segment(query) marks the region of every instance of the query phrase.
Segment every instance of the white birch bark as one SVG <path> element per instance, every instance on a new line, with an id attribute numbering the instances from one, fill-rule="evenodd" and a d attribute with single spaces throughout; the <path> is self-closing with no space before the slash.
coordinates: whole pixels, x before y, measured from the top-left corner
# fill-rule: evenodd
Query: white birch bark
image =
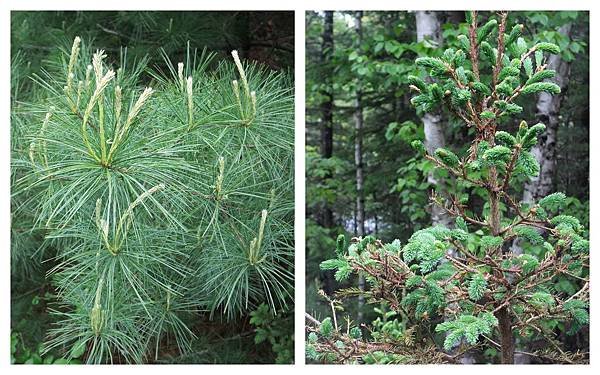
<path id="1" fill-rule="evenodd" d="M 416 11 L 416 18 L 417 40 L 419 42 L 426 40 L 432 43 L 440 44 L 442 40 L 441 35 L 441 24 L 438 12 L 430 11 Z M 445 146 L 445 136 L 442 121 L 442 115 L 438 112 L 425 113 L 421 118 L 424 124 L 425 146 L 428 152 L 433 154 L 436 149 Z M 444 210 L 436 205 L 431 205 L 431 217 L 433 225 L 439 225 L 450 226 L 451 222 L 451 218 L 444 212 Z M 427 180 L 432 186 L 436 187 L 441 183 L 436 178 L 433 172 L 429 172 Z"/>

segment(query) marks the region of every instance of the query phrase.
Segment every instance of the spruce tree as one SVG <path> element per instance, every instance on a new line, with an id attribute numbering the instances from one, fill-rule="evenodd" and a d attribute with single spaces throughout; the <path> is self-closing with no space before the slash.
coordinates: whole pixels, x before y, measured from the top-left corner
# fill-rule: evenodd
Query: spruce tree
<path id="1" fill-rule="evenodd" d="M 167 340 L 176 342 L 181 354 L 189 351 L 196 334 L 194 326 L 199 320 L 211 318 L 228 321 L 246 315 L 265 302 L 272 314 L 289 308 L 293 282 L 293 84 L 286 73 L 273 72 L 255 63 L 243 62 L 234 50 L 227 61 L 218 61 L 216 54 L 189 50 L 186 61 L 174 63 L 165 55 L 163 69 L 146 67 L 144 60 L 131 63 L 123 52 L 118 65 L 101 50 L 94 51 L 78 37 L 71 48 L 32 79 L 40 86 L 39 95 L 32 102 L 20 104 L 13 112 L 13 215 L 28 232 L 44 237 L 44 245 L 37 251 L 56 264 L 49 273 L 56 294 L 52 312 L 55 322 L 45 343 L 45 350 L 63 352 L 66 358 L 81 358 L 88 363 L 140 363 L 159 358 L 161 345 Z M 20 242 L 13 242 L 13 255 L 24 250 Z"/>
<path id="2" fill-rule="evenodd" d="M 460 49 L 447 48 L 441 57 L 420 57 L 414 62 L 431 76 L 431 81 L 415 76 L 409 78 L 415 94 L 411 102 L 419 112 L 428 112 L 442 106 L 471 129 L 474 138 L 467 151 L 459 154 L 445 147 L 430 154 L 419 140 L 412 143 L 414 148 L 425 158 L 452 177 L 457 190 L 454 194 L 432 194 L 431 201 L 455 219 L 452 227 L 436 226 L 419 230 L 402 246 L 398 240 L 385 244 L 371 236 L 353 238 L 349 247 L 343 234 L 337 240 L 336 257 L 321 263 L 322 270 L 335 270 L 336 280 L 346 280 L 353 274 L 364 275 L 369 286 L 368 290 L 349 289 L 338 292 L 337 299 L 364 295 L 368 303 L 386 306 L 379 318 L 365 331 L 351 322 L 339 323 L 335 315 L 337 300 L 330 299 L 333 315 L 320 322 L 309 316 L 307 357 L 327 362 L 350 363 L 457 363 L 466 352 L 488 348 L 498 350 L 500 363 L 514 363 L 515 343 L 542 342 L 546 348 L 519 351 L 542 361 L 560 363 L 587 362 L 587 353 L 568 352 L 557 339 L 555 328 L 559 326 L 571 335 L 589 324 L 589 243 L 579 219 L 560 213 L 567 197 L 561 192 L 552 193 L 530 204 L 517 200 L 524 181 L 538 174 L 540 167 L 531 151 L 544 131 L 544 123 L 532 124 L 522 121 L 515 132 L 505 131 L 503 126 L 518 118 L 523 109 L 519 103 L 541 92 L 556 94 L 561 90 L 552 80 L 555 72 L 546 68 L 547 55 L 560 53 L 560 48 L 552 43 L 527 41 L 523 35 L 524 25 L 508 26 L 504 11 L 481 24 L 477 12 L 467 12 L 468 34 L 459 36 Z M 487 202 L 480 210 L 473 210 L 469 204 L 469 193 L 477 189 L 486 192 Z M 575 281 L 580 289 L 569 293 L 556 287 L 561 277 Z M 528 244 L 522 254 L 511 253 L 510 246 L 515 237 Z"/>

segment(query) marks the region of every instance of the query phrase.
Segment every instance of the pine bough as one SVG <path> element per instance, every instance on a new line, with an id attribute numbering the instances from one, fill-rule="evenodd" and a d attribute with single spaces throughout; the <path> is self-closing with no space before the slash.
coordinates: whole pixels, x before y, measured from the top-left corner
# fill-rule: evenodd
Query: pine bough
<path id="1" fill-rule="evenodd" d="M 258 65 L 243 63 L 234 50 L 233 61 L 217 61 L 214 54 L 188 52 L 186 62 L 175 65 L 165 56 L 166 72 L 146 68 L 144 61 L 131 65 L 123 54 L 118 69 L 112 70 L 103 51 L 92 52 L 76 37 L 71 50 L 33 79 L 40 85 L 36 101 L 13 108 L 13 155 L 12 168 L 13 216 L 32 233 L 43 236 L 45 242 L 40 249 L 56 262 L 49 274 L 57 294 L 52 311 L 57 322 L 50 332 L 44 350 L 64 350 L 67 357 L 82 356 L 89 363 L 140 363 L 158 357 L 163 340 L 175 341 L 180 351 L 186 353 L 195 334 L 193 325 L 205 315 L 231 319 L 247 314 L 262 303 L 268 303 L 274 311 L 284 310 L 291 299 L 293 280 L 293 90 L 288 74 L 272 72 Z M 18 235 L 11 251 L 18 252 L 27 240 Z M 139 88 L 142 80 L 151 82 L 153 87 Z"/>

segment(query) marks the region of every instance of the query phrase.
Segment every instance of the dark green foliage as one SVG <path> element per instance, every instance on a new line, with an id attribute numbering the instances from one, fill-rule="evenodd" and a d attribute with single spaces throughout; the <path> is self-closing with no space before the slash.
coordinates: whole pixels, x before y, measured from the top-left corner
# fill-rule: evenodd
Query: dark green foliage
<path id="1" fill-rule="evenodd" d="M 503 241 L 503 238 L 495 236 L 483 236 L 480 241 L 480 245 L 484 250 L 488 250 L 492 249 L 497 248 L 502 245 Z"/>
<path id="2" fill-rule="evenodd" d="M 540 245 L 545 241 L 540 234 L 535 228 L 521 225 L 513 228 L 515 235 L 519 237 L 524 238 L 534 245 Z"/>
<path id="3" fill-rule="evenodd" d="M 451 151 L 446 149 L 440 148 L 435 151 L 435 154 L 443 163 L 452 168 L 457 166 L 460 162 L 457 156 Z"/>
<path id="4" fill-rule="evenodd" d="M 333 324 L 331 318 L 327 317 L 321 322 L 320 329 L 319 331 L 321 335 L 327 338 L 331 336 L 334 329 Z"/>
<path id="5" fill-rule="evenodd" d="M 166 72 L 149 69 L 142 62 L 129 63 L 124 52 L 116 74 L 101 50 L 92 55 L 88 42 L 76 38 L 71 49 L 34 77 L 40 95 L 12 110 L 14 116 L 24 119 L 20 141 L 28 145 L 13 152 L 14 216 L 32 216 L 24 227 L 43 234 L 45 246 L 55 250 L 49 275 L 58 295 L 51 311 L 56 324 L 49 330 L 43 353 L 63 352 L 68 360 L 77 357 L 88 363 L 140 363 L 158 359 L 170 339 L 176 344 L 172 351 L 188 356 L 197 340 L 194 325 L 215 315 L 233 322 L 264 303 L 270 306 L 271 315 L 288 309 L 293 286 L 293 136 L 293 97 L 289 77 L 253 63 L 242 63 L 234 52 L 232 61 L 216 62 L 214 53 L 189 51 L 185 62 L 176 67 L 165 55 Z M 155 88 L 143 88 L 142 81 L 151 79 Z M 231 81 L 240 80 L 237 92 Z"/>
<path id="6" fill-rule="evenodd" d="M 480 335 L 489 335 L 494 327 L 498 325 L 498 320 L 490 313 L 482 313 L 477 316 L 467 315 L 461 315 L 457 320 L 441 323 L 436 328 L 436 332 L 441 332 L 448 333 L 444 341 L 444 349 L 450 350 L 463 338 L 465 338 L 469 344 L 473 345 L 477 343 Z"/>
<path id="7" fill-rule="evenodd" d="M 336 243 L 336 252 L 338 255 L 339 256 L 343 256 L 347 248 L 347 244 L 345 235 L 341 234 L 339 234 Z"/>
<path id="8" fill-rule="evenodd" d="M 538 82 L 532 83 L 526 85 L 521 91 L 522 95 L 527 95 L 536 94 L 544 91 L 555 95 L 560 93 L 561 91 L 559 86 L 553 83 L 549 82 Z"/>
<path id="9" fill-rule="evenodd" d="M 510 161 L 512 153 L 511 149 L 507 147 L 499 145 L 500 146 L 495 146 L 487 150 L 483 154 L 483 159 L 492 164 L 497 166 L 501 166 L 506 164 Z"/>
<path id="10" fill-rule="evenodd" d="M 493 49 L 489 43 L 485 41 L 480 44 L 481 51 L 486 60 L 485 61 L 490 65 L 494 65 L 496 61 L 496 55 Z"/>
<path id="11" fill-rule="evenodd" d="M 495 135 L 497 141 L 501 144 L 509 148 L 510 148 L 514 147 L 517 142 L 515 137 L 507 132 L 503 131 L 497 131 Z"/>
<path id="12" fill-rule="evenodd" d="M 519 257 L 519 261 L 521 265 L 522 269 L 525 274 L 529 274 L 536 270 L 536 269 L 539 265 L 539 262 L 537 258 L 529 254 L 523 254 Z"/>
<path id="13" fill-rule="evenodd" d="M 544 197 L 538 201 L 539 205 L 546 210 L 551 212 L 555 212 L 563 208 L 566 200 L 566 195 L 561 192 L 555 192 Z"/>
<path id="14" fill-rule="evenodd" d="M 350 331 L 350 336 L 354 339 L 358 339 L 362 338 L 362 334 L 361 330 L 357 327 L 353 327 Z"/>
<path id="15" fill-rule="evenodd" d="M 256 327 L 256 331 L 254 339 L 255 344 L 267 343 L 271 345 L 271 350 L 276 356 L 275 363 L 280 364 L 288 364 L 293 363 L 294 357 L 293 325 L 294 316 L 293 311 L 283 315 L 274 315 L 268 305 L 263 303 L 255 310 L 250 315 L 250 324 Z"/>
<path id="16" fill-rule="evenodd" d="M 480 117 L 486 119 L 493 119 L 497 116 L 491 111 L 484 111 L 480 113 Z"/>
<path id="17" fill-rule="evenodd" d="M 554 77 L 555 75 L 555 71 L 553 70 L 542 70 L 538 72 L 537 72 L 530 77 L 526 82 L 526 85 L 543 81 L 546 79 L 550 79 Z"/>
<path id="18" fill-rule="evenodd" d="M 532 295 L 530 300 L 530 304 L 531 303 L 537 307 L 537 308 L 542 310 L 546 310 L 555 306 L 556 302 L 551 294 L 550 294 L 546 292 L 537 292 L 533 294 Z"/>
<path id="19" fill-rule="evenodd" d="M 423 153 L 425 152 L 425 148 L 423 142 L 419 140 L 413 140 L 415 141 L 411 142 L 411 146 L 416 150 L 421 153 Z"/>
<path id="20" fill-rule="evenodd" d="M 461 48 L 465 51 L 468 51 L 470 47 L 470 42 L 467 36 L 462 34 L 460 34 L 457 38 Z"/>
<path id="21" fill-rule="evenodd" d="M 417 76 L 409 75 L 407 79 L 409 84 L 414 86 L 423 92 L 427 91 L 427 86 L 425 82 Z"/>
<path id="22" fill-rule="evenodd" d="M 443 289 L 434 282 L 430 281 L 426 281 L 422 286 L 417 288 L 409 293 L 402 302 L 402 305 L 407 308 L 414 310 L 414 316 L 416 320 L 426 319 L 429 317 L 438 315 L 440 310 L 444 308 L 445 301 Z"/>
<path id="23" fill-rule="evenodd" d="M 463 218 L 459 216 L 459 217 L 456 218 L 455 223 L 457 229 L 461 229 L 462 230 L 466 233 L 468 233 L 468 228 L 464 218 Z"/>
<path id="24" fill-rule="evenodd" d="M 516 175 L 521 174 L 530 177 L 534 177 L 538 176 L 540 169 L 539 163 L 535 157 L 530 153 L 523 153 L 519 154 L 515 168 L 514 169 Z"/>
<path id="25" fill-rule="evenodd" d="M 506 45 L 511 45 L 521 36 L 524 26 L 521 24 L 517 24 L 512 27 L 512 28 L 507 38 L 506 39 Z"/>
<path id="26" fill-rule="evenodd" d="M 438 58 L 427 57 L 416 58 L 415 62 L 416 64 L 424 67 L 430 70 L 431 74 L 435 76 L 442 76 L 448 73 L 449 69 L 448 65 Z"/>
<path id="27" fill-rule="evenodd" d="M 571 315 L 574 321 L 579 325 L 589 324 L 589 314 L 587 310 L 588 306 L 586 302 L 580 300 L 574 299 L 564 303 L 563 310 Z"/>
<path id="28" fill-rule="evenodd" d="M 469 296 L 472 300 L 476 302 L 484 296 L 487 286 L 487 282 L 482 274 L 475 274 L 471 279 L 468 289 Z"/>
<path id="29" fill-rule="evenodd" d="M 546 128 L 544 124 L 539 123 L 530 127 L 520 141 L 524 150 L 530 150 L 537 142 L 537 138 Z"/>
<path id="30" fill-rule="evenodd" d="M 481 42 L 485 40 L 489 37 L 491 33 L 495 31 L 498 25 L 498 23 L 495 19 L 491 19 L 488 21 L 478 29 L 477 34 L 477 42 L 481 43 Z"/>
<path id="31" fill-rule="evenodd" d="M 546 42 L 542 42 L 535 45 L 534 48 L 537 50 L 551 53 L 552 54 L 558 54 L 561 52 L 560 51 L 559 47 L 555 44 Z"/>
<path id="32" fill-rule="evenodd" d="M 485 95 L 490 95 L 491 93 L 491 91 L 489 87 L 483 83 L 481 82 L 473 82 L 473 89 L 479 93 Z"/>

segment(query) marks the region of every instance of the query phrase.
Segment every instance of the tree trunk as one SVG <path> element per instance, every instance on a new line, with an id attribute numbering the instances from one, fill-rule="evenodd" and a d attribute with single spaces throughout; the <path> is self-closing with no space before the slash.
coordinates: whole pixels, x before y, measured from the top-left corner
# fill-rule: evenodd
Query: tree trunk
<path id="1" fill-rule="evenodd" d="M 501 364 L 514 364 L 515 339 L 512 330 L 512 318 L 509 310 L 507 306 L 504 306 L 497 311 L 495 315 L 498 320 L 501 340 Z M 496 186 L 494 186 L 489 190 L 490 196 L 490 215 L 489 220 L 491 232 L 495 236 L 499 235 L 501 227 L 500 221 L 499 198 L 495 192 Z M 496 181 L 497 177 L 497 173 L 494 167 L 492 167 L 490 173 L 490 181 Z"/>
<path id="2" fill-rule="evenodd" d="M 355 157 L 356 179 L 356 234 L 359 238 L 365 235 L 365 229 L 364 222 L 365 218 L 364 199 L 364 193 L 363 189 L 364 183 L 363 160 L 363 119 L 362 96 L 361 88 L 359 83 L 356 94 L 354 120 L 355 124 Z M 358 49 L 362 42 L 362 20 L 363 12 L 359 10 L 356 14 L 356 30 L 358 37 Z M 358 312 L 357 317 L 359 324 L 363 322 L 363 308 L 365 301 L 364 296 L 360 295 L 358 299 Z M 360 274 L 358 282 L 358 286 L 361 291 L 365 290 L 365 278 Z"/>
<path id="3" fill-rule="evenodd" d="M 495 315 L 499 322 L 499 329 L 501 337 L 501 364 L 514 364 L 514 359 L 515 343 L 512 331 L 512 320 L 509 312 L 506 306 L 497 311 Z"/>
<path id="4" fill-rule="evenodd" d="M 416 11 L 416 18 L 417 41 L 420 42 L 424 40 L 428 40 L 439 45 L 442 41 L 441 34 L 441 26 L 438 12 L 432 11 Z M 445 146 L 445 136 L 442 124 L 442 117 L 440 112 L 430 112 L 425 114 L 421 118 L 424 124 L 425 146 L 428 152 L 433 154 L 436 149 Z M 431 208 L 431 219 L 433 225 L 440 225 L 449 226 L 451 223 L 451 218 L 445 213 L 443 209 L 434 204 Z M 436 178 L 433 172 L 429 172 L 427 180 L 431 185 L 439 188 L 440 182 Z"/>
<path id="5" fill-rule="evenodd" d="M 325 99 L 321 104 L 322 119 L 320 133 L 320 152 L 322 158 L 331 158 L 333 154 L 333 88 L 331 83 L 333 75 L 331 62 L 331 58 L 333 51 L 333 11 L 326 11 L 324 18 L 324 28 L 322 38 L 321 65 L 323 69 L 323 73 L 324 85 L 321 93 Z M 333 212 L 327 201 L 321 211 L 321 226 L 328 228 L 333 227 Z M 328 174 L 325 179 L 331 178 Z"/>
<path id="6" fill-rule="evenodd" d="M 561 104 L 564 97 L 564 93 L 568 85 L 571 64 L 561 59 L 559 55 L 549 55 L 547 62 L 547 68 L 557 71 L 554 81 L 561 89 L 561 94 L 557 95 L 553 95 L 543 92 L 539 95 L 536 106 L 536 120 L 546 125 L 546 130 L 540 138 L 540 142 L 532 148 L 532 152 L 540 164 L 540 173 L 538 177 L 533 178 L 526 183 L 523 195 L 523 202 L 532 203 L 547 195 L 553 191 L 556 160 L 556 139 L 559 123 L 559 116 Z M 569 36 L 572 25 L 567 23 L 559 28 L 559 33 Z"/>
<path id="7" fill-rule="evenodd" d="M 515 342 L 512 330 L 512 318 L 509 310 L 507 306 L 502 306 L 495 314 L 499 324 L 499 330 L 501 338 L 501 364 L 514 364 L 514 358 Z M 487 188 L 489 197 L 490 208 L 489 216 L 487 220 L 489 224 L 491 235 L 496 236 L 500 235 L 501 229 L 501 213 L 499 207 L 498 185 L 497 184 L 498 175 L 496 167 L 491 166 L 488 179 L 491 185 Z M 487 140 L 493 145 L 493 138 Z M 502 275 L 496 275 L 500 277 Z"/>

